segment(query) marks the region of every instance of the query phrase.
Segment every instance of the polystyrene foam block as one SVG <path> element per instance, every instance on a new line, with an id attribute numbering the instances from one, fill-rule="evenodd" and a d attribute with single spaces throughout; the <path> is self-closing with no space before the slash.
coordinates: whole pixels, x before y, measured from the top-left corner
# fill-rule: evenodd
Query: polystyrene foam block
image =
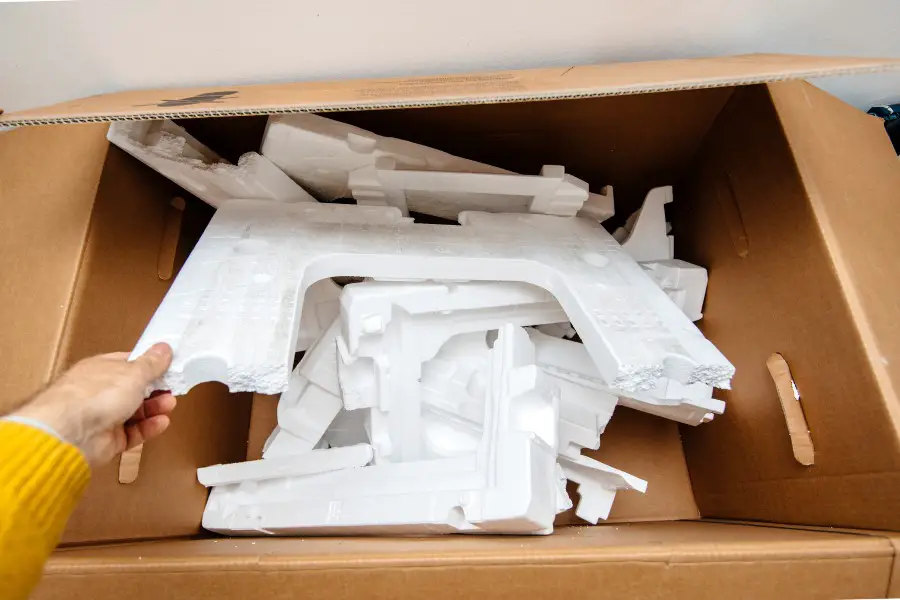
<path id="1" fill-rule="evenodd" d="M 559 462 L 567 479 L 578 484 L 577 490 L 580 497 L 575 515 L 595 525 L 600 520 L 605 520 L 608 516 L 617 491 L 622 490 L 634 490 L 645 494 L 647 487 L 646 481 L 585 456 L 560 455 Z"/>
<path id="2" fill-rule="evenodd" d="M 546 335 L 534 330 L 528 331 L 535 346 L 538 366 L 551 376 L 609 395 L 618 396 L 618 403 L 634 409 L 692 425 L 708 422 L 716 415 L 724 413 L 725 403 L 712 398 L 712 387 L 702 383 L 683 384 L 669 379 L 660 379 L 652 389 L 639 391 L 624 391 L 608 385 L 596 368 L 589 354 L 583 344 Z"/>
<path id="3" fill-rule="evenodd" d="M 559 321 L 565 314 L 549 292 L 528 284 L 485 282 L 439 283 L 369 282 L 346 286 L 341 297 L 342 334 L 338 342 L 338 370 L 345 406 L 349 408 L 369 407 L 376 412 L 370 415 L 368 426 L 378 460 L 417 460 L 422 458 L 421 365 L 434 357 L 448 339 L 461 333 L 497 329 L 505 324 L 526 325 Z M 388 431 L 379 430 L 383 424 Z"/>
<path id="4" fill-rule="evenodd" d="M 322 334 L 329 325 L 338 317 L 340 310 L 339 299 L 341 287 L 330 278 L 326 278 L 312 284 L 307 290 L 303 303 L 296 348 L 298 352 L 307 350 Z"/>
<path id="5" fill-rule="evenodd" d="M 620 241 L 622 248 L 637 261 L 641 262 L 670 260 L 674 258 L 673 253 L 673 237 L 668 235 L 668 226 L 666 219 L 664 206 L 673 200 L 671 185 L 652 189 L 647 195 L 639 211 L 630 217 L 625 227 L 616 232 L 615 238 Z"/>
<path id="6" fill-rule="evenodd" d="M 341 323 L 336 319 L 304 355 L 292 374 L 288 388 L 279 398 L 277 412 L 279 431 L 268 443 L 269 448 L 262 454 L 266 458 L 272 456 L 268 449 L 275 453 L 281 453 L 282 446 L 289 445 L 294 450 L 309 451 L 321 440 L 325 432 L 343 406 L 337 377 L 337 352 L 335 342 Z M 288 439 L 276 440 L 278 434 L 283 437 L 284 433 L 291 434 Z"/>
<path id="7" fill-rule="evenodd" d="M 573 507 L 572 501 L 567 491 L 567 479 L 564 471 L 561 466 L 557 463 L 556 467 L 557 483 L 557 513 L 565 512 Z"/>
<path id="8" fill-rule="evenodd" d="M 702 309 L 705 297 L 708 280 L 708 275 L 705 268 L 677 259 L 651 262 L 642 262 L 641 266 L 683 312 L 693 321 L 699 321 L 702 317 Z"/>
<path id="9" fill-rule="evenodd" d="M 406 214 L 409 201 L 406 193 L 451 195 L 455 197 L 466 196 L 472 205 L 482 207 L 491 207 L 510 197 L 525 197 L 526 211 L 515 211 L 564 216 L 575 216 L 588 198 L 588 184 L 565 173 L 563 166 L 546 165 L 542 168 L 540 176 L 486 173 L 462 173 L 434 171 L 397 170 L 395 159 L 383 158 L 378 160 L 374 166 L 357 169 L 349 174 L 348 185 L 353 196 L 359 204 L 389 205 L 397 207 Z"/>
<path id="10" fill-rule="evenodd" d="M 598 449 L 600 445 L 600 438 L 612 416 L 619 399 L 614 395 L 577 384 L 567 380 L 550 376 L 551 383 L 560 389 L 559 453 L 574 456 L 579 455 L 582 449 Z"/>
<path id="11" fill-rule="evenodd" d="M 446 457 L 466 454 L 481 436 L 483 409 L 490 353 L 484 332 L 456 335 L 444 345 L 433 359 L 423 364 L 421 380 L 424 441 L 428 456 Z M 550 384 L 559 389 L 559 416 L 557 434 L 559 452 L 577 456 L 583 448 L 598 449 L 600 437 L 611 417 L 618 400 L 616 396 L 548 375 Z"/>
<path id="12" fill-rule="evenodd" d="M 448 457 L 464 455 L 476 447 L 483 434 L 484 404 L 488 391 L 490 364 L 490 349 L 484 332 L 473 332 L 454 336 L 444 344 L 433 359 L 422 364 L 421 382 L 424 443 L 426 447 L 425 455 L 429 457 Z"/>
<path id="13" fill-rule="evenodd" d="M 312 450 L 303 454 L 276 458 L 217 465 L 198 469 L 197 473 L 199 482 L 207 487 L 303 476 L 366 466 L 373 459 L 373 451 L 370 445 L 363 444 L 341 448 L 333 448 L 321 450 Z"/>
<path id="14" fill-rule="evenodd" d="M 332 447 L 340 447 L 362 443 L 369 443 L 370 441 L 365 429 L 365 411 L 351 411 L 342 409 L 332 422 L 323 437 L 323 441 L 327 442 Z"/>
<path id="15" fill-rule="evenodd" d="M 204 528 L 229 534 L 302 534 L 395 533 L 406 534 L 472 532 L 543 534 L 552 532 L 552 523 L 560 504 L 555 452 L 540 435 L 529 429 L 536 417 L 554 422 L 557 416 L 555 399 L 542 391 L 534 364 L 533 348 L 525 332 L 513 326 L 503 327 L 491 352 L 492 361 L 488 397 L 484 405 L 484 433 L 475 453 L 462 457 L 400 463 L 390 463 L 305 476 L 217 486 L 211 492 L 203 518 Z"/>
<path id="16" fill-rule="evenodd" d="M 225 382 L 232 391 L 283 392 L 287 387 L 304 293 L 312 282 L 338 275 L 469 280 L 521 281 L 551 291 L 580 335 L 604 379 L 622 390 L 650 389 L 664 376 L 686 383 L 702 382 L 726 388 L 735 369 L 598 223 L 586 219 L 518 214 L 462 213 L 463 227 L 406 223 L 394 208 L 234 200 L 223 205 L 216 213 L 132 353 L 137 357 L 156 342 L 168 342 L 174 350 L 173 362 L 158 386 L 181 395 L 198 383 L 212 380 Z"/>
<path id="17" fill-rule="evenodd" d="M 170 179 L 195 196 L 216 207 L 229 200 L 236 198 L 266 199 L 282 202 L 315 202 L 314 198 L 265 157 L 255 152 L 250 152 L 241 156 L 237 165 L 231 165 L 170 120 L 155 121 L 113 122 L 107 136 L 109 141 Z"/>
<path id="18" fill-rule="evenodd" d="M 263 446 L 262 455 L 264 459 L 278 458 L 288 456 L 293 456 L 310 451 L 308 441 L 304 439 L 294 435 L 278 426 L 275 426 Z"/>
<path id="19" fill-rule="evenodd" d="M 487 390 L 485 371 L 491 368 L 491 353 L 484 331 L 453 336 L 433 358 L 422 366 L 423 437 L 431 457 L 448 457 L 465 456 L 476 448 L 483 433 L 484 404 Z M 523 402 L 519 410 L 521 421 L 547 441 L 551 441 L 557 446 L 561 463 L 568 465 L 581 484 L 582 499 L 578 514 L 587 518 L 606 518 L 617 489 L 645 490 L 646 482 L 580 455 L 581 448 L 598 448 L 601 434 L 611 416 L 618 400 L 615 396 L 574 384 L 566 380 L 553 378 L 553 384 L 560 385 L 558 435 L 553 431 L 554 421 L 548 419 L 540 404 L 531 406 Z M 572 505 L 567 500 L 558 502 L 558 511 L 567 510 Z M 561 494 L 565 495 L 564 474 Z M 523 362 L 535 359 L 529 354 Z"/>
<path id="20" fill-rule="evenodd" d="M 383 137 L 359 128 L 313 114 L 291 114 L 270 116 L 260 151 L 320 199 L 327 201 L 354 195 L 349 182 L 351 172 L 372 167 L 381 159 L 391 159 L 400 170 L 507 175 L 515 173 L 486 164 L 451 155 L 429 147 L 398 139 Z M 405 198 L 410 210 L 455 220 L 460 212 L 467 210 L 481 210 L 504 213 L 528 211 L 532 202 L 526 197 L 514 195 L 495 195 L 489 198 L 482 195 L 431 191 L 407 190 Z M 614 200 L 612 188 L 608 186 L 596 194 L 590 194 L 578 215 L 602 221 L 614 215 Z M 364 187 L 359 187 L 356 192 L 364 197 Z"/>

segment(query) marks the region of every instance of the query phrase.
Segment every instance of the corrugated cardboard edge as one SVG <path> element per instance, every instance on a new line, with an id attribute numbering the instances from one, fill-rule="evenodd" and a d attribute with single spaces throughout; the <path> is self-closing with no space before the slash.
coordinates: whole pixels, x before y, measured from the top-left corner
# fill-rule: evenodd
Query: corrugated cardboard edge
<path id="1" fill-rule="evenodd" d="M 886 597 L 891 598 L 900 598 L 900 534 L 892 533 L 887 536 L 894 549 L 894 555 L 893 568 L 891 574 Z"/>
<path id="2" fill-rule="evenodd" d="M 893 560 L 891 573 L 886 592 L 884 598 L 900 598 L 900 532 L 827 527 L 795 525 L 787 525 L 771 523 L 717 519 L 704 519 L 705 522 L 728 524 L 737 524 L 749 526 L 806 531 L 813 531 L 873 537 L 884 539 L 891 545 L 893 552 Z"/>
<path id="3" fill-rule="evenodd" d="M 244 86 L 211 86 L 181 89 L 148 90 L 111 93 L 0 116 L 0 127 L 100 121 L 236 116 L 280 113 L 345 111 L 568 99 L 745 85 L 786 80 L 877 72 L 900 68 L 900 59 L 826 57 L 774 54 L 753 54 L 739 56 L 578 66 L 497 72 L 404 78 L 371 79 Z"/>

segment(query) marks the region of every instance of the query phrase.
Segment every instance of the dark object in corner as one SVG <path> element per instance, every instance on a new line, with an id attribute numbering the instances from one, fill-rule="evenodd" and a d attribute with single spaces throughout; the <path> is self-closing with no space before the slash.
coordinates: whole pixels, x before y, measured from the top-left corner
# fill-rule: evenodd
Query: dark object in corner
<path id="1" fill-rule="evenodd" d="M 886 131 L 893 145 L 895 152 L 900 156 L 900 104 L 894 104 L 892 105 L 881 105 L 871 107 L 867 112 L 869 114 L 883 119 Z"/>

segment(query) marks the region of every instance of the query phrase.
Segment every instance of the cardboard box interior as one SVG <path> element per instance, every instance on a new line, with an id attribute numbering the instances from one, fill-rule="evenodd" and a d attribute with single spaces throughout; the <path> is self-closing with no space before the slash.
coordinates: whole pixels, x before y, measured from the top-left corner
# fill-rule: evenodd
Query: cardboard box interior
<path id="1" fill-rule="evenodd" d="M 900 251 L 893 200 L 900 186 L 900 171 L 880 125 L 803 81 L 564 100 L 336 113 L 333 118 L 524 173 L 537 173 L 542 164 L 560 164 L 595 187 L 614 185 L 617 211 L 613 226 L 635 210 L 650 187 L 675 184 L 675 202 L 670 207 L 678 257 L 707 267 L 711 278 L 701 328 L 738 368 L 732 391 L 718 393 L 727 403 L 726 413 L 709 424 L 690 429 L 619 408 L 602 442 L 599 458 L 649 480 L 648 495 L 619 494 L 613 516 L 630 521 L 707 517 L 804 525 L 900 530 L 900 450 L 896 388 L 900 358 L 900 320 L 888 264 Z M 679 592 L 701 580 L 714 591 L 716 578 L 706 563 L 754 564 L 757 570 L 731 572 L 749 596 L 782 586 L 845 596 L 886 594 L 894 552 L 890 543 L 878 537 L 696 522 L 565 528 L 548 540 L 528 539 L 171 541 L 64 550 L 50 563 L 44 597 L 56 597 L 72 578 L 100 572 L 113 562 L 136 583 L 164 572 L 174 584 L 215 586 L 215 573 L 229 570 L 228 585 L 250 591 L 267 572 L 284 583 L 303 582 L 346 596 L 360 570 L 380 568 L 374 587 L 383 594 L 414 579 L 418 596 L 460 584 L 506 597 L 533 587 L 545 569 L 528 569 L 533 560 L 566 574 L 565 585 L 582 593 L 628 562 L 631 578 L 611 577 L 610 586 L 646 578 Z M 0 223 L 0 272 L 9 273 L 0 295 L 7 335 L 0 336 L 0 397 L 10 409 L 71 363 L 94 353 L 126 349 L 134 343 L 168 286 L 158 270 L 172 198 L 184 192 L 105 141 L 106 124 L 23 128 L 0 135 L 4 219 Z M 63 539 L 68 543 L 196 536 L 206 494 L 194 475 L 197 467 L 254 456 L 271 423 L 271 403 L 206 383 L 181 400 L 171 432 L 146 447 L 137 482 L 118 484 L 115 465 L 97 472 Z M 803 467 L 793 457 L 783 412 L 764 362 L 779 351 L 791 367 L 815 447 L 815 465 Z M 179 120 L 180 125 L 230 159 L 259 147 L 265 116 Z M 211 215 L 210 208 L 189 197 L 174 262 L 180 265 Z M 95 579 L 81 597 L 102 597 L 115 587 L 113 576 Z"/>

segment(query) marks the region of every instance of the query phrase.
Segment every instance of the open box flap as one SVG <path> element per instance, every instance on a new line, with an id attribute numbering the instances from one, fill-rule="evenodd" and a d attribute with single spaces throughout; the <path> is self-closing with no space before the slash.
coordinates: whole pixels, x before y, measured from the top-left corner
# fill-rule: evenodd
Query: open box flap
<path id="1" fill-rule="evenodd" d="M 856 322 L 870 366 L 882 391 L 886 411 L 895 429 L 895 436 L 900 438 L 900 405 L 897 394 L 900 389 L 900 304 L 897 300 L 900 289 L 896 280 L 893 260 L 900 255 L 900 238 L 897 234 L 894 218 L 900 213 L 900 166 L 881 120 L 861 113 L 820 89 L 803 82 L 791 82 L 772 86 L 771 93 L 789 143 L 795 149 L 794 156 L 824 239 L 831 253 L 847 302 Z"/>
<path id="2" fill-rule="evenodd" d="M 728 407 L 725 415 L 706 426 L 683 431 L 685 451 L 696 499 L 704 517 L 891 530 L 900 530 L 897 507 L 900 470 L 896 388 L 900 313 L 890 258 L 900 251 L 896 225 L 900 167 L 881 123 L 805 82 L 780 82 L 736 91 L 707 137 L 682 191 L 684 211 L 675 215 L 673 227 L 683 259 L 710 267 L 710 278 L 702 328 L 737 368 L 731 392 L 722 392 Z M 787 362 L 814 449 L 813 464 L 798 463 L 792 450 L 790 431 L 767 362 L 776 352 Z"/>
<path id="3" fill-rule="evenodd" d="M 0 134 L 0 164 L 4 165 L 0 179 L 0 205 L 4 210 L 0 222 L 0 268 L 4 281 L 0 288 L 0 314 L 4 315 L 4 334 L 0 336 L 0 354 L 6 373 L 15 374 L 0 378 L 0 414 L 4 413 L 46 384 L 54 372 L 59 343 L 67 317 L 86 241 L 96 193 L 108 148 L 105 126 L 93 124 L 61 128 L 22 129 Z"/>
<path id="4" fill-rule="evenodd" d="M 750 84 L 783 80 L 876 72 L 900 67 L 900 59 L 829 57 L 771 54 L 753 54 L 739 56 L 607 64 L 455 75 L 240 86 L 211 86 L 177 89 L 130 91 L 100 95 L 0 116 L 0 126 L 11 126 L 98 121 L 226 116 L 313 111 L 330 111 L 525 101 L 629 94 Z"/>

